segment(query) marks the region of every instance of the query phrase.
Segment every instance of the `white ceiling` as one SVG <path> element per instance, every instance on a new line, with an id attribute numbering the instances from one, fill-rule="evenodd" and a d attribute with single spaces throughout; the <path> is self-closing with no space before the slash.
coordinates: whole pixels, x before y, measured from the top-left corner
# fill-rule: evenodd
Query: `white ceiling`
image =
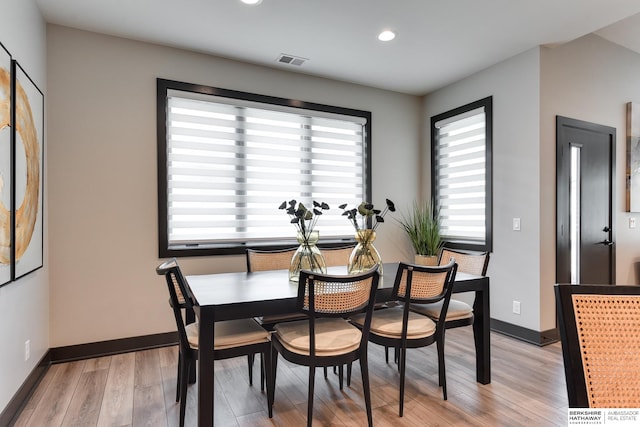
<path id="1" fill-rule="evenodd" d="M 422 95 L 536 46 L 561 44 L 592 32 L 640 53 L 640 0 L 265 0 L 258 6 L 247 6 L 235 0 L 36 0 L 47 22 L 91 31 L 191 50 L 273 67 L 411 94 Z M 283 53 L 309 59 L 301 66 L 281 64 L 275 60 Z M 387 27 L 399 33 L 395 40 L 384 44 L 376 40 L 377 33 Z"/>

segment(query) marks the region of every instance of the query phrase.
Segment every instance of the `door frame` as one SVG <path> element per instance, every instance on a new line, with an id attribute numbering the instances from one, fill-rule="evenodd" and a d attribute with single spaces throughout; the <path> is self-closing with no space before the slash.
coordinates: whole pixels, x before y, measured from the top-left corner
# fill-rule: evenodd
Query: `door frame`
<path id="1" fill-rule="evenodd" d="M 609 141 L 610 160 L 609 195 L 609 212 L 610 224 L 609 224 L 611 239 L 614 243 L 611 247 L 610 258 L 611 267 L 610 278 L 611 284 L 615 284 L 616 272 L 616 258 L 615 207 L 616 199 L 615 188 L 616 166 L 616 128 L 561 116 L 556 116 L 556 283 L 570 283 L 570 274 L 571 270 L 570 263 L 566 256 L 560 256 L 570 251 L 568 232 L 570 212 L 569 204 L 564 202 L 569 200 L 570 166 L 567 168 L 570 156 L 566 157 L 565 164 L 562 163 L 564 146 L 561 140 L 562 130 L 566 128 L 575 128 L 606 135 Z"/>

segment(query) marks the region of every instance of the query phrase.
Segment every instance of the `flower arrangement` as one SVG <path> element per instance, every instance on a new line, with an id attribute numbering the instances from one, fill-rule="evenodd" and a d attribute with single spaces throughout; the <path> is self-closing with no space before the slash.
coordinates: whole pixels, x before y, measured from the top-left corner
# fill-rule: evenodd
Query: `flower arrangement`
<path id="1" fill-rule="evenodd" d="M 382 261 L 378 252 L 373 243 L 376 237 L 376 229 L 380 224 L 384 222 L 384 216 L 389 212 L 395 212 L 395 204 L 387 198 L 384 210 L 376 209 L 372 203 L 362 202 L 357 208 L 347 209 L 347 204 L 338 206 L 344 211 L 342 215 L 347 217 L 356 230 L 356 234 L 355 238 L 358 243 L 352 252 L 347 267 L 348 274 L 357 274 L 368 270 L 377 264 L 382 274 Z"/>
<path id="2" fill-rule="evenodd" d="M 324 211 L 329 209 L 329 204 L 313 201 L 313 209 L 308 209 L 302 202 L 298 203 L 295 199 L 288 201 L 284 201 L 278 208 L 285 211 L 290 216 L 292 225 L 293 223 L 298 231 L 297 239 L 300 245 L 292 257 L 291 264 L 289 270 L 289 279 L 294 282 L 299 280 L 299 272 L 304 269 L 326 274 L 326 265 L 322 254 L 316 245 L 318 238 L 318 232 L 314 230 L 318 218 Z"/>
<path id="3" fill-rule="evenodd" d="M 347 204 L 340 205 L 339 208 L 344 211 L 342 215 L 347 217 L 349 221 L 353 224 L 356 231 L 367 229 L 375 230 L 379 224 L 384 222 L 384 217 L 389 211 L 392 212 L 396 211 L 394 203 L 390 200 L 386 199 L 386 205 L 384 210 L 376 209 L 372 203 L 362 202 L 357 208 L 347 209 Z"/>
<path id="4" fill-rule="evenodd" d="M 329 209 L 328 203 L 313 201 L 313 208 L 309 209 L 301 202 L 298 203 L 294 198 L 293 200 L 282 202 L 278 209 L 285 210 L 291 219 L 290 223 L 294 224 L 304 241 L 308 243 L 309 237 L 314 229 L 319 216 L 322 215 L 323 211 Z"/>

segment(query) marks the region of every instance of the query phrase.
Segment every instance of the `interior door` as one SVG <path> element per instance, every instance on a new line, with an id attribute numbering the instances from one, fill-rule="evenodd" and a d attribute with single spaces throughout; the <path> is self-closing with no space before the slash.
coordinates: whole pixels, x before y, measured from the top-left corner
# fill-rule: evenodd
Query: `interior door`
<path id="1" fill-rule="evenodd" d="M 613 217 L 613 197 L 615 166 L 615 128 L 558 116 L 556 124 L 557 146 L 557 220 L 556 281 L 560 283 L 615 284 L 615 251 Z"/>

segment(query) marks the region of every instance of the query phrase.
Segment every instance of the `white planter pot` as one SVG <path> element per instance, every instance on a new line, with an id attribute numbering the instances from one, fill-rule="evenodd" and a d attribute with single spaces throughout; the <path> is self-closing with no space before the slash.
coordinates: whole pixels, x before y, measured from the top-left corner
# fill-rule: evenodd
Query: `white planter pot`
<path id="1" fill-rule="evenodd" d="M 420 255 L 416 254 L 415 257 L 415 264 L 425 266 L 437 266 L 438 264 L 438 257 L 436 256 L 432 256 Z"/>

